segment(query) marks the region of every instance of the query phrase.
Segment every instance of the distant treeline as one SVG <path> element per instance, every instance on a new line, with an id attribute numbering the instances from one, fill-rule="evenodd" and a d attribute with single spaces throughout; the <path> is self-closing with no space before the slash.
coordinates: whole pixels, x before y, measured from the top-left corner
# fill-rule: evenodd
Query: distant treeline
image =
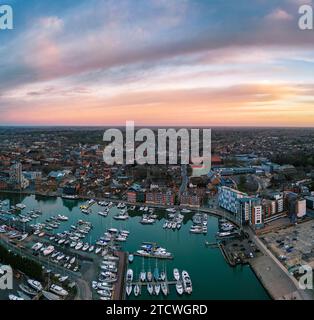
<path id="1" fill-rule="evenodd" d="M 39 280 L 42 280 L 43 278 L 41 265 L 30 259 L 26 258 L 7 250 L 5 247 L 0 244 L 0 262 L 1 264 L 10 265 L 13 269 L 18 270 L 24 273 L 31 278 Z"/>
<path id="2" fill-rule="evenodd" d="M 298 154 L 278 154 L 273 157 L 272 161 L 281 165 L 286 164 L 290 164 L 295 166 L 296 167 L 314 167 L 314 159 L 313 155 L 307 155 L 300 153 Z"/>

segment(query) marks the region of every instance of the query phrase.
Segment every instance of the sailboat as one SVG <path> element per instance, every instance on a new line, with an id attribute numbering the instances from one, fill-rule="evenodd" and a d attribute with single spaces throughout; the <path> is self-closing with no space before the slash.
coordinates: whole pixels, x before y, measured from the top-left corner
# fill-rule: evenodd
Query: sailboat
<path id="1" fill-rule="evenodd" d="M 140 287 L 137 283 L 134 287 L 134 295 L 137 296 L 140 294 Z"/>
<path id="2" fill-rule="evenodd" d="M 156 295 L 159 295 L 160 291 L 161 288 L 159 283 L 157 283 L 156 285 L 155 283 L 154 290 Z"/>
<path id="3" fill-rule="evenodd" d="M 151 283 L 147 283 L 147 289 L 149 294 L 152 295 L 154 290 L 154 288 L 152 284 Z"/>
<path id="4" fill-rule="evenodd" d="M 132 292 L 132 287 L 133 289 L 132 284 L 127 284 L 126 288 L 126 292 L 129 297 Z"/>
<path id="5" fill-rule="evenodd" d="M 168 287 L 166 283 L 167 282 L 162 282 L 161 285 L 161 289 L 163 294 L 166 296 L 168 295 Z"/>

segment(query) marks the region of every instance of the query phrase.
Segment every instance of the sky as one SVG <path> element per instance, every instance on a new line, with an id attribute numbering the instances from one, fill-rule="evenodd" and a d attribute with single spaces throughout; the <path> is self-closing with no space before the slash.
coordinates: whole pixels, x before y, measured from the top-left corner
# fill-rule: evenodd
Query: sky
<path id="1" fill-rule="evenodd" d="M 12 5 L 14 16 L 14 30 L 0 30 L 0 125 L 123 125 L 127 121 L 135 121 L 136 125 L 228 126 L 269 126 L 314 127 L 314 30 L 303 31 L 298 28 L 299 6 L 305 4 L 314 5 L 313 0 L 70 0 L 0 0 L 0 4 Z"/>

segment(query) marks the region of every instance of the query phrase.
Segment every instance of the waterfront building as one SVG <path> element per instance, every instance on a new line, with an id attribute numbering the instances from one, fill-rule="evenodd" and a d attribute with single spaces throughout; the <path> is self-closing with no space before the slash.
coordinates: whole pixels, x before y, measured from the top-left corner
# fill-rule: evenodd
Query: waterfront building
<path id="1" fill-rule="evenodd" d="M 9 171 L 10 178 L 10 182 L 16 185 L 19 185 L 20 187 L 22 180 L 22 164 L 18 162 L 10 167 L 10 173 Z"/>
<path id="2" fill-rule="evenodd" d="M 244 224 L 249 224 L 247 223 L 253 224 L 256 218 L 252 218 L 254 214 L 253 208 L 261 205 L 261 200 L 257 197 L 248 196 L 247 194 L 231 188 L 227 187 L 219 187 L 218 198 L 218 202 L 219 206 L 234 214 L 236 218 L 239 223 Z M 256 220 L 259 221 L 263 218 L 258 218 L 258 210 L 255 211 L 257 215 Z"/>
<path id="3" fill-rule="evenodd" d="M 170 190 L 163 191 L 159 190 L 152 190 L 154 191 L 150 191 L 146 192 L 146 201 L 144 201 L 148 204 L 165 205 L 173 206 L 175 202 L 175 197 L 174 193 Z"/>
<path id="4" fill-rule="evenodd" d="M 254 228 L 259 229 L 263 227 L 264 227 L 263 218 L 263 208 L 260 204 L 259 206 L 254 206 L 252 211 L 251 224 L 252 224 Z"/>
<path id="5" fill-rule="evenodd" d="M 22 165 L 19 161 L 18 163 L 16 163 L 10 167 L 9 175 L 10 177 L 10 183 L 17 189 L 26 189 L 29 185 L 29 180 L 25 178 L 22 172 Z"/>
<path id="6" fill-rule="evenodd" d="M 180 205 L 182 206 L 186 206 L 190 207 L 199 208 L 201 205 L 201 198 L 196 192 L 184 191 L 180 196 Z"/>

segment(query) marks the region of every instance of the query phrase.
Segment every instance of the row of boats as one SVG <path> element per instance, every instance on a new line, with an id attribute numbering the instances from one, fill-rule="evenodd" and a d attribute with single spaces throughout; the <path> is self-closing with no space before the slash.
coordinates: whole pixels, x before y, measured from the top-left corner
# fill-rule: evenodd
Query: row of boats
<path id="1" fill-rule="evenodd" d="M 111 300 L 113 297 L 113 293 L 115 286 L 116 281 L 117 283 L 118 277 L 118 269 L 119 257 L 111 254 L 106 254 L 103 259 L 100 265 L 100 272 L 97 281 L 92 281 L 92 287 L 97 293 L 101 300 Z"/>
<path id="2" fill-rule="evenodd" d="M 193 224 L 190 228 L 190 233 L 197 234 L 207 234 L 208 230 L 207 226 L 208 224 L 208 218 L 207 214 L 196 213 L 192 218 Z"/>
<path id="3" fill-rule="evenodd" d="M 126 280 L 126 293 L 129 297 L 133 292 L 135 296 L 141 295 L 142 287 L 146 285 L 147 291 L 150 295 L 154 295 L 158 296 L 161 291 L 165 297 L 169 294 L 169 283 L 166 274 L 163 270 L 159 275 L 159 271 L 157 265 L 152 274 L 149 270 L 146 274 L 145 270 L 141 272 L 139 277 L 139 281 L 134 284 L 133 281 L 134 274 L 132 269 L 127 269 Z M 187 271 L 183 270 L 181 274 L 176 267 L 173 271 L 173 275 L 175 282 L 176 290 L 179 295 L 182 295 L 183 293 L 192 294 L 192 282 L 190 277 Z"/>

